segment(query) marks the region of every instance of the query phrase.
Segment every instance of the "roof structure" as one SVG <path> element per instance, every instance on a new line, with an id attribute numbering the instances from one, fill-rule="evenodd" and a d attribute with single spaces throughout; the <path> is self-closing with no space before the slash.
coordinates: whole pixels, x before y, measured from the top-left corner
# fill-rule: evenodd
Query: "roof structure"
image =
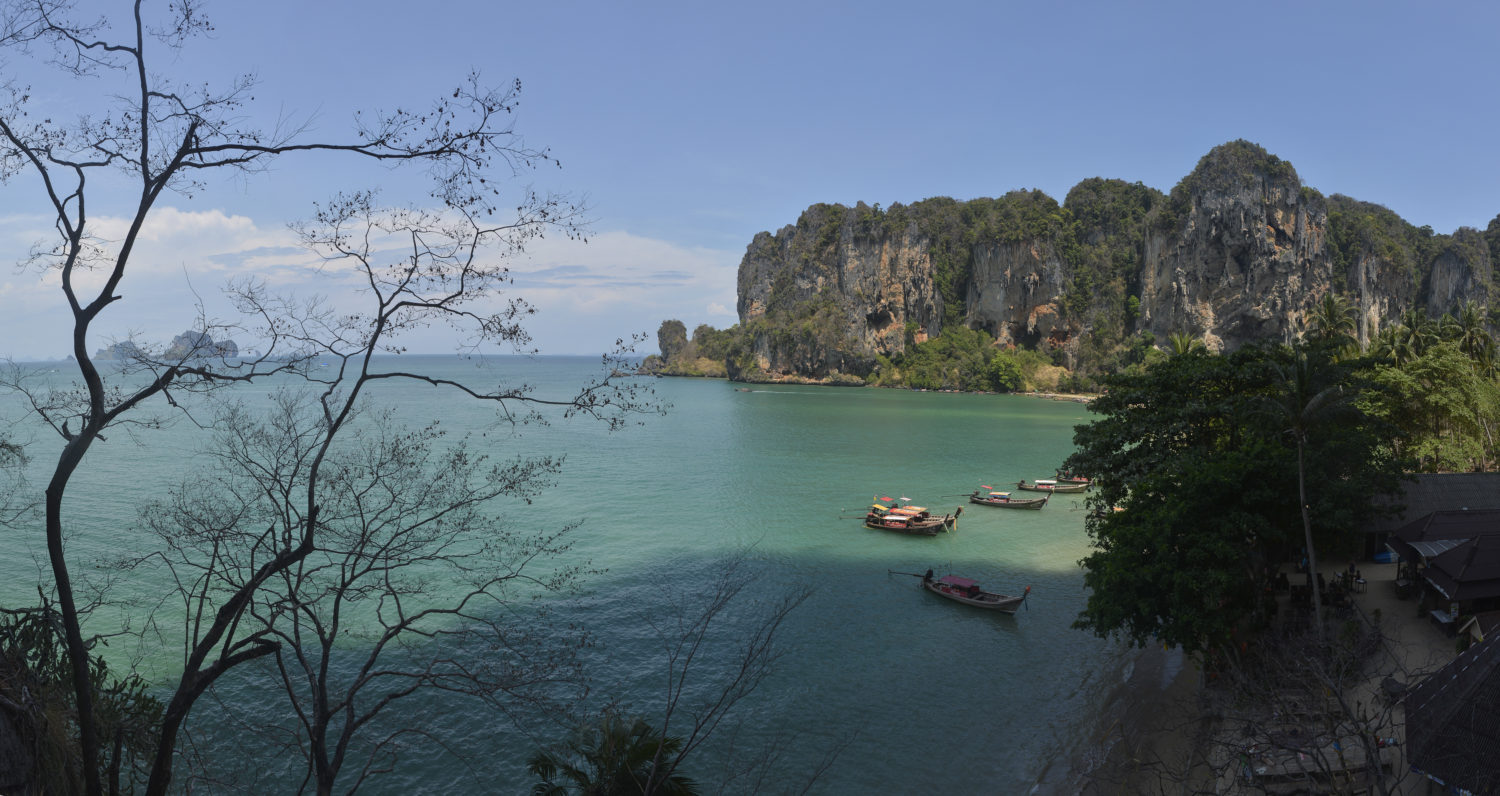
<path id="1" fill-rule="evenodd" d="M 1477 625 L 1480 636 L 1487 639 L 1500 632 L 1500 610 L 1477 613 L 1473 616 L 1458 629 L 1462 633 L 1469 632 L 1471 628 Z"/>
<path id="2" fill-rule="evenodd" d="M 1440 473 L 1436 474 L 1418 474 L 1403 483 L 1401 494 L 1391 496 L 1387 503 L 1406 507 L 1398 514 L 1375 518 L 1362 529 L 1367 532 L 1380 533 L 1396 530 L 1431 513 L 1440 511 L 1500 509 L 1500 473 Z"/>
<path id="3" fill-rule="evenodd" d="M 1406 560 L 1425 559 L 1431 561 L 1451 551 L 1469 540 L 1487 536 L 1500 535 L 1500 508 L 1483 510 L 1455 510 L 1433 511 L 1403 526 L 1394 532 L 1388 543 Z"/>
<path id="4" fill-rule="evenodd" d="M 1425 575 L 1428 581 L 1449 600 L 1462 602 L 1491 597 L 1500 597 L 1500 535 L 1492 533 L 1466 541 L 1429 560 Z M 1495 720 L 1500 723 L 1500 715 Z"/>
<path id="5" fill-rule="evenodd" d="M 1500 722 L 1495 719 L 1500 713 L 1500 636 L 1493 636 L 1473 646 L 1444 667 L 1410 690 L 1405 698 L 1407 756 L 1414 768 L 1451 788 L 1460 788 L 1476 794 L 1500 794 Z"/>

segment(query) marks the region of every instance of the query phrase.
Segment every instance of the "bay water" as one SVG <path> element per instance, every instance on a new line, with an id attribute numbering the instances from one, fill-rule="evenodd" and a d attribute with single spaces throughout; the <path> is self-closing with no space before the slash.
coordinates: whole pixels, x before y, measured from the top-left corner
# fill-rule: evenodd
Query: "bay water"
<path id="1" fill-rule="evenodd" d="M 662 632 L 663 604 L 709 590 L 726 560 L 740 558 L 761 577 L 741 599 L 768 605 L 790 589 L 811 588 L 811 595 L 782 625 L 780 659 L 768 681 L 735 708 L 736 748 L 782 740 L 767 782 L 770 793 L 803 781 L 831 757 L 812 793 L 911 793 L 943 790 L 1003 794 L 1053 790 L 1061 769 L 1088 755 L 1100 704 L 1130 665 L 1120 646 L 1070 628 L 1086 598 L 1078 561 L 1087 551 L 1082 497 L 1056 495 L 1041 512 L 969 506 L 961 495 L 983 486 L 1008 490 L 1020 479 L 1048 478 L 1071 450 L 1072 427 L 1089 419 L 1082 404 L 1025 397 L 796 386 L 738 385 L 719 380 L 661 379 L 650 383 L 669 411 L 612 434 L 585 417 L 516 428 L 496 423 L 492 407 L 426 384 L 382 383 L 373 396 L 414 423 L 435 419 L 500 459 L 535 453 L 566 456 L 559 482 L 529 506 L 512 506 L 515 521 L 545 531 L 576 522 L 569 562 L 601 568 L 563 608 L 592 631 L 592 693 L 649 718 L 661 707 L 667 675 Z M 96 447 L 69 491 L 69 553 L 78 571 L 150 541 L 134 527 L 138 504 L 182 480 L 207 440 L 208 431 L 182 417 L 161 429 L 119 429 Z M 396 773 L 370 781 L 367 792 L 527 792 L 526 758 L 542 743 L 561 738 L 516 729 L 504 714 L 456 699 L 432 703 L 451 735 L 446 746 L 412 744 Z M 436 376 L 531 384 L 552 397 L 598 373 L 598 359 L 500 357 L 484 363 L 437 357 L 404 357 L 400 367 Z M 928 538 L 866 529 L 856 518 L 876 495 L 910 499 L 940 514 L 966 507 L 955 531 Z M 32 604 L 46 547 L 35 525 L 6 532 L 0 570 L 0 605 Z M 923 592 L 913 574 L 929 569 L 974 578 L 990 590 L 1014 595 L 1031 586 L 1027 607 L 1013 617 L 972 609 Z M 720 643 L 694 673 L 704 693 L 733 670 L 735 644 L 754 611 L 730 611 L 712 629 Z M 14 396 L 4 403 L 12 434 L 31 441 L 37 477 L 55 462 L 57 438 L 26 420 Z M 107 653 L 117 667 L 133 666 L 162 682 L 171 676 L 175 651 L 113 643 Z M 730 746 L 722 736 L 691 761 L 687 774 L 709 784 L 720 776 Z M 275 791 L 296 788 L 295 765 L 257 765 L 265 780 L 239 787 Z M 200 748 L 246 749 L 234 729 L 198 723 Z M 135 579 L 114 585 L 115 598 L 139 606 L 166 586 Z M 230 684 L 215 699 L 277 709 L 258 686 Z M 95 632 L 143 628 L 140 618 L 125 610 L 95 620 Z M 251 402 L 274 387 L 254 384 L 232 389 Z M 66 364 L 33 368 L 44 378 L 66 378 Z"/>

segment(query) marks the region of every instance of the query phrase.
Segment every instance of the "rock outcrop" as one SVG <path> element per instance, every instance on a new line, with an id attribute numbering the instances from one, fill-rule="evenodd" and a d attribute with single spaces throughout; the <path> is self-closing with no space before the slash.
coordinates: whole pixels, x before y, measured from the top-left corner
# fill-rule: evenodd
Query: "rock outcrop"
<path id="1" fill-rule="evenodd" d="M 792 226 L 754 236 L 738 274 L 740 333 L 747 341 L 728 364 L 732 379 L 791 378 L 837 382 L 866 375 L 886 358 L 955 324 L 987 330 L 1000 344 L 1036 348 L 1077 367 L 1144 332 L 1160 341 L 1177 332 L 1200 338 L 1213 350 L 1227 350 L 1257 340 L 1291 341 L 1302 333 L 1313 305 L 1330 292 L 1348 296 L 1359 311 L 1359 336 L 1365 341 L 1410 307 L 1441 316 L 1466 302 L 1487 305 L 1493 282 L 1492 249 L 1500 249 L 1500 217 L 1484 233 L 1467 228 L 1445 236 L 1411 225 L 1385 208 L 1337 195 L 1328 197 L 1302 184 L 1294 168 L 1255 144 L 1238 140 L 1213 149 L 1169 194 L 1116 180 L 1088 179 L 1069 192 L 1066 206 L 1035 190 L 964 202 L 938 198 L 883 210 L 878 206 L 813 205 Z"/>

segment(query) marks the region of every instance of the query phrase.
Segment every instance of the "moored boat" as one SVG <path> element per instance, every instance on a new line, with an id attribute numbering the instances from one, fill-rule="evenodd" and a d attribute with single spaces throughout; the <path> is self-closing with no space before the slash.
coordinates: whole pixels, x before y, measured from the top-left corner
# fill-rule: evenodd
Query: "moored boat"
<path id="1" fill-rule="evenodd" d="M 1013 496 L 1008 492 L 999 492 L 995 491 L 985 492 L 977 490 L 968 497 L 971 503 L 982 505 L 1005 508 L 1040 510 L 1050 498 L 1050 494 L 1037 498 L 1022 498 Z"/>
<path id="2" fill-rule="evenodd" d="M 1067 470 L 1058 470 L 1055 479 L 1059 484 L 1082 484 L 1086 486 L 1091 485 L 1091 480 L 1086 477 L 1076 475 Z"/>
<path id="3" fill-rule="evenodd" d="M 1069 484 L 1061 483 L 1054 479 L 1039 479 L 1033 482 L 1021 481 L 1017 483 L 1017 488 L 1023 490 L 1056 493 L 1082 493 L 1087 490 L 1088 484 Z"/>
<path id="4" fill-rule="evenodd" d="M 922 580 L 923 588 L 933 593 L 955 601 L 981 608 L 1014 614 L 1025 601 L 1031 588 L 1027 586 L 1021 596 L 1009 596 L 983 590 L 976 581 L 951 574 L 934 579 L 932 570 L 928 570 Z"/>
<path id="5" fill-rule="evenodd" d="M 961 506 L 952 514 L 939 517 L 932 515 L 926 508 L 913 506 L 894 508 L 875 503 L 865 517 L 865 524 L 868 528 L 893 531 L 917 535 L 934 535 L 954 528 L 958 517 L 962 512 Z"/>

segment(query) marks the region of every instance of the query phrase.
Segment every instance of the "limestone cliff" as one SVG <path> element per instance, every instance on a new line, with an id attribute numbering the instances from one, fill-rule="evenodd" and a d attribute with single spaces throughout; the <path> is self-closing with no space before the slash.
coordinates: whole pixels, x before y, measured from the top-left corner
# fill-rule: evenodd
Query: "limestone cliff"
<path id="1" fill-rule="evenodd" d="M 1070 191 L 1064 206 L 1039 191 L 1017 191 L 992 200 L 927 199 L 904 207 L 813 205 L 791 227 L 754 236 L 740 265 L 738 308 L 743 342 L 728 362 L 731 377 L 841 380 L 868 375 L 880 361 L 955 324 L 988 331 L 1001 344 L 1035 348 L 1072 367 L 1097 367 L 1143 332 L 1161 342 L 1172 333 L 1188 333 L 1220 351 L 1263 339 L 1291 341 L 1303 331 L 1312 307 L 1329 292 L 1347 295 L 1359 310 L 1359 335 L 1365 341 L 1410 307 L 1438 316 L 1466 302 L 1487 305 L 1493 279 L 1492 250 L 1500 250 L 1500 217 L 1485 233 L 1466 228 L 1446 236 L 1412 226 L 1385 208 L 1303 186 L 1293 166 L 1252 143 L 1237 140 L 1211 150 L 1169 194 L 1117 180 L 1088 179 Z"/>

